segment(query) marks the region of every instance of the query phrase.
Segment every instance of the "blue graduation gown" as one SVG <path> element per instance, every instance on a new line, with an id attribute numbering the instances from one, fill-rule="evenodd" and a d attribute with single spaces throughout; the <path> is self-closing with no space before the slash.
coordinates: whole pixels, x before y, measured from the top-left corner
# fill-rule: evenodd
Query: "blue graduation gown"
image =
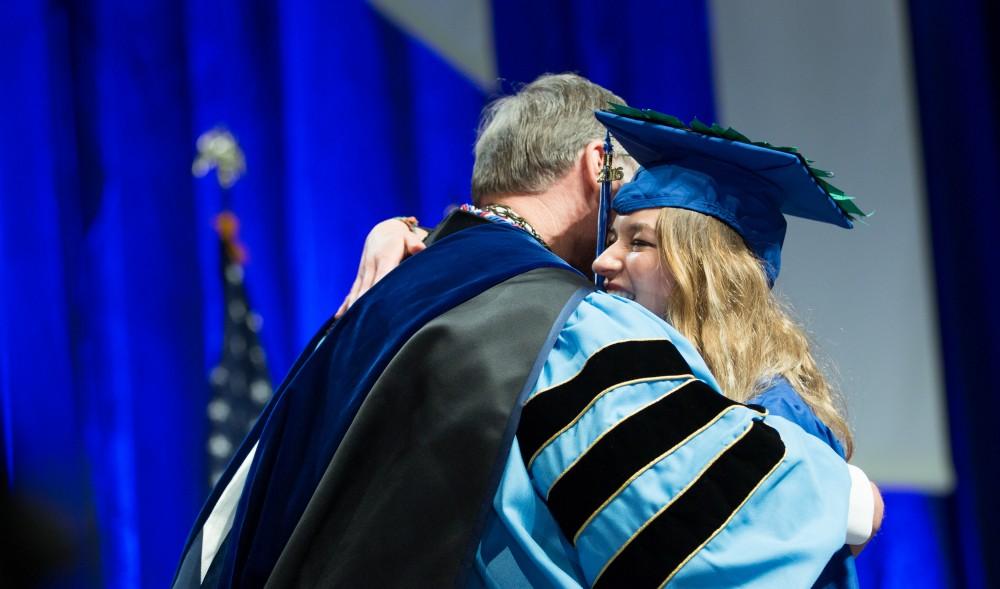
<path id="1" fill-rule="evenodd" d="M 669 340 L 688 365 L 678 365 L 675 373 L 625 380 L 600 392 L 539 448 L 537 442 L 524 443 L 521 430 L 512 448 L 477 555 L 475 572 L 469 587 L 576 587 L 599 586 L 757 587 L 806 587 L 818 579 L 832 556 L 843 546 L 849 484 L 844 459 L 817 437 L 782 417 L 766 416 L 738 403 L 724 402 L 692 420 L 680 412 L 665 414 L 650 410 L 677 395 L 677 408 L 685 408 L 679 397 L 697 386 L 718 387 L 690 345 L 671 327 L 634 303 L 602 292 L 585 296 L 564 326 L 527 403 L 525 417 L 533 401 L 551 393 L 553 387 L 583 373 L 606 349 L 634 341 L 633 354 L 656 341 Z M 753 428 L 767 426 L 779 433 L 785 450 L 776 463 L 755 464 L 752 453 L 742 465 L 724 459 Z M 573 495 L 608 494 L 582 507 L 553 505 Z M 752 471 L 755 483 L 744 486 L 734 498 L 722 488 Z M 637 466 L 628 456 L 638 450 L 636 444 L 656 447 Z M 685 432 L 659 436 L 681 421 Z M 614 465 L 618 460 L 626 464 L 624 478 Z M 591 454 L 599 454 L 602 460 L 586 464 Z M 625 557 L 630 570 L 615 567 Z M 575 473 L 583 464 L 591 473 Z M 708 504 L 726 506 L 714 511 Z"/>

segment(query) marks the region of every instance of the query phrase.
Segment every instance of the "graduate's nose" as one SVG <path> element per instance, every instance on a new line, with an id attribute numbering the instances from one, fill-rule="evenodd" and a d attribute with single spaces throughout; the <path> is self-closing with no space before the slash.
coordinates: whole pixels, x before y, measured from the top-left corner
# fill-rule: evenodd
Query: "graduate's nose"
<path id="1" fill-rule="evenodd" d="M 611 278 L 621 270 L 621 259 L 613 252 L 614 247 L 609 247 L 593 262 L 592 269 L 595 273 L 606 278 Z"/>

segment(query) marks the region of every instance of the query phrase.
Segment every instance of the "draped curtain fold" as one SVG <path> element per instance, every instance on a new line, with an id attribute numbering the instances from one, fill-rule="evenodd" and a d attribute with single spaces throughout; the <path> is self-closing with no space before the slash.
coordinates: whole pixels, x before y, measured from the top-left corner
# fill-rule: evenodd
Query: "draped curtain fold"
<path id="1" fill-rule="evenodd" d="M 957 490 L 947 501 L 952 533 L 946 544 L 956 565 L 955 586 L 978 588 L 1000 586 L 1000 543 L 996 536 L 1000 515 L 995 503 L 1000 487 L 995 474 L 1000 467 L 1000 434 L 988 408 L 995 392 L 994 366 L 1000 355 L 1000 306 L 1000 258 L 996 254 L 996 224 L 1000 214 L 996 175 L 1000 160 L 1000 39 L 996 34 L 1000 6 L 985 0 L 968 0 L 943 6 L 930 0 L 909 0 L 909 10 L 932 237 L 951 438 Z"/>

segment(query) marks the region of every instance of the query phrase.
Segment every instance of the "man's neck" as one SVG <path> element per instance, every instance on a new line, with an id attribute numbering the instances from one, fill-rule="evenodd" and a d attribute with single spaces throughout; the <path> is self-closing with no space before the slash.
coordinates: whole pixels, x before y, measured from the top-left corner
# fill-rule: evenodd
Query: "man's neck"
<path id="1" fill-rule="evenodd" d="M 594 254 L 596 234 L 596 217 L 593 206 L 588 204 L 587 199 L 574 191 L 577 187 L 567 186 L 565 182 L 558 182 L 542 193 L 526 194 L 504 194 L 485 200 L 483 204 L 500 204 L 508 206 L 521 216 L 536 230 L 553 252 L 582 272 L 589 275 Z"/>

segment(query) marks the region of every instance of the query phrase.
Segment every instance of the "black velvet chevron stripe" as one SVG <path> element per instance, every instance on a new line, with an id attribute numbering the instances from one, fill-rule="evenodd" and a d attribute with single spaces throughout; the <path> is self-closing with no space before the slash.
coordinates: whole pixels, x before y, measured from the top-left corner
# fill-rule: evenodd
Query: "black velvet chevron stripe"
<path id="1" fill-rule="evenodd" d="M 717 418 L 727 409 L 738 404 L 721 395 L 701 381 L 692 381 L 627 418 L 610 430 L 588 450 L 562 475 L 549 491 L 547 502 L 552 513 L 567 537 L 575 542 L 575 536 L 591 515 L 634 475 L 651 462 Z"/>
<path id="2" fill-rule="evenodd" d="M 752 426 L 748 433 L 720 455 L 716 461 L 684 492 L 668 507 L 646 525 L 606 567 L 594 584 L 594 588 L 609 588 L 626 587 L 634 588 L 659 587 L 670 579 L 691 555 L 711 539 L 731 518 L 745 501 L 783 458 L 784 446 L 777 432 L 758 420 Z"/>
<path id="3" fill-rule="evenodd" d="M 573 378 L 533 397 L 525 404 L 517 434 L 523 457 L 527 467 L 534 456 L 551 438 L 575 419 L 599 393 L 615 385 L 639 379 L 676 375 L 691 374 L 691 369 L 673 344 L 668 340 L 633 340 L 611 344 L 590 357 L 580 372 Z"/>

